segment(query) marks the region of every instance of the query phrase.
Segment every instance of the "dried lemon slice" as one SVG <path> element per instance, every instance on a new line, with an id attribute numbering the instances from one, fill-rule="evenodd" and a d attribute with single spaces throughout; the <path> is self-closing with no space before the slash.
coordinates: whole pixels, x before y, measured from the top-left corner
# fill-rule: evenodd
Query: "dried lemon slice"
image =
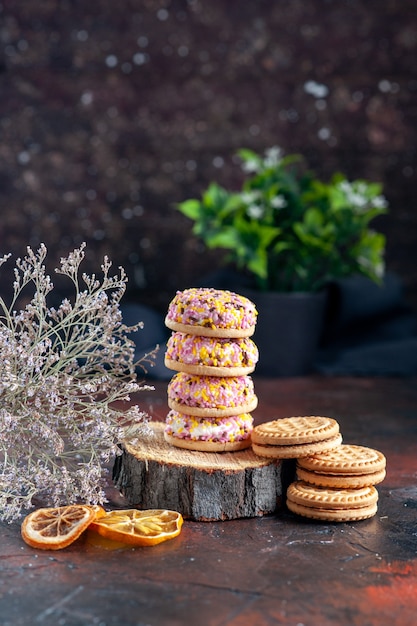
<path id="1" fill-rule="evenodd" d="M 32 547 L 40 549 L 51 550 L 58 550 L 66 547 L 76 540 L 80 536 L 93 520 L 106 514 L 104 510 L 101 506 L 76 505 L 68 505 L 60 507 L 44 508 L 37 509 L 26 516 L 22 523 L 21 532 L 22 537 L 25 542 Z"/>
<path id="2" fill-rule="evenodd" d="M 112 541 L 124 543 L 136 546 L 151 546 L 171 539 L 179 535 L 183 523 L 183 519 L 181 514 L 175 511 L 159 509 L 154 509 L 141 511 L 134 509 L 128 509 L 126 510 L 117 510 L 109 512 L 105 515 L 95 520 L 90 524 L 89 529 Z"/>

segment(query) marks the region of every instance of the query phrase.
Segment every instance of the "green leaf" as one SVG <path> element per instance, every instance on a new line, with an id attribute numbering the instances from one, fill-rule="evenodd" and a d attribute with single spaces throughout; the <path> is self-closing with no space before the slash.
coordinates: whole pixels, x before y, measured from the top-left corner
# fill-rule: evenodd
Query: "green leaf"
<path id="1" fill-rule="evenodd" d="M 223 221 L 229 221 L 233 216 L 238 214 L 239 210 L 244 211 L 244 204 L 242 201 L 241 195 L 238 193 L 229 193 L 223 200 L 222 206 L 219 208 L 217 216 L 219 220 Z"/>
<path id="2" fill-rule="evenodd" d="M 189 218 L 193 220 L 197 220 L 200 214 L 201 208 L 201 202 L 195 199 L 190 199 L 176 205 L 179 211 Z"/>
<path id="3" fill-rule="evenodd" d="M 252 256 L 248 262 L 248 269 L 254 274 L 261 279 L 266 279 L 268 275 L 268 257 L 265 251 L 258 251 L 258 253 Z"/>
<path id="4" fill-rule="evenodd" d="M 229 227 L 217 232 L 213 232 L 212 234 L 207 234 L 207 238 L 206 243 L 209 248 L 217 248 L 233 249 L 237 247 L 239 243 L 239 236 L 237 231 L 233 227 Z"/>
<path id="5" fill-rule="evenodd" d="M 322 227 L 324 219 L 322 212 L 316 207 L 313 207 L 308 209 L 305 213 L 304 218 L 304 224 L 305 228 L 313 232 L 319 232 Z"/>
<path id="6" fill-rule="evenodd" d="M 204 193 L 202 197 L 204 206 L 211 208 L 220 208 L 223 206 L 229 195 L 229 193 L 224 189 L 216 183 L 210 183 L 207 189 Z"/>
<path id="7" fill-rule="evenodd" d="M 262 163 L 262 158 L 255 152 L 249 149 L 244 148 L 239 150 L 238 150 L 237 154 L 243 162 L 250 162 L 252 161 L 260 166 Z"/>

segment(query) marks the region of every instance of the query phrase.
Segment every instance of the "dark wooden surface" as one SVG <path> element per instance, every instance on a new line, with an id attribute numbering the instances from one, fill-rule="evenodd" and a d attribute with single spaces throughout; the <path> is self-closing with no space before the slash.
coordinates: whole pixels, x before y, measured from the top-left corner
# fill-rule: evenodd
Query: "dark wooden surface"
<path id="1" fill-rule="evenodd" d="M 355 523 L 331 524 L 305 521 L 284 510 L 278 514 L 261 518 L 211 523 L 186 521 L 179 538 L 151 548 L 109 550 L 92 544 L 86 537 L 61 552 L 43 552 L 31 549 L 21 541 L 19 523 L 0 525 L 0 626 L 56 625 L 215 626 L 273 625 L 306 626 L 415 626 L 417 618 L 417 379 L 338 379 L 313 377 L 299 379 L 255 380 L 260 404 L 254 415 L 257 422 L 290 415 L 323 414 L 338 418 L 345 441 L 379 448 L 387 456 L 387 477 L 379 488 L 380 498 L 378 514 L 370 520 Z M 140 406 L 150 410 L 155 419 L 164 420 L 166 411 L 166 385 L 158 382 L 156 390 L 139 395 Z M 121 497 L 109 486 L 110 506 L 124 506 Z"/>

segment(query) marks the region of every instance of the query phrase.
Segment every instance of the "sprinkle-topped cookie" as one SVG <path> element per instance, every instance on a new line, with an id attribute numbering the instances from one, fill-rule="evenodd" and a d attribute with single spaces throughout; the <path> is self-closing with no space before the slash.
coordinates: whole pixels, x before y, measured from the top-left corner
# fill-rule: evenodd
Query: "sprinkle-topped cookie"
<path id="1" fill-rule="evenodd" d="M 252 378 L 248 376 L 225 377 L 205 376 L 194 375 L 179 371 L 171 380 L 168 385 L 168 403 L 171 409 L 190 415 L 213 416 L 224 416 L 250 412 L 256 408 L 258 400 L 254 392 L 254 386 Z"/>
<path id="2" fill-rule="evenodd" d="M 245 297 L 230 291 L 207 288 L 192 288 L 182 291 L 178 291 L 169 305 L 165 323 L 171 330 L 198 335 L 220 337 L 248 337 L 252 335 L 255 329 L 257 314 L 255 304 Z"/>
<path id="3" fill-rule="evenodd" d="M 254 342 L 249 338 L 225 338 L 207 337 L 175 332 L 169 338 L 165 355 L 165 364 L 168 368 L 193 374 L 213 376 L 238 376 L 250 374 L 255 368 L 258 358 L 258 350 Z"/>
<path id="4" fill-rule="evenodd" d="M 253 427 L 253 417 L 249 414 L 244 414 L 220 418 L 204 418 L 185 415 L 172 410 L 166 416 L 164 435 L 165 439 L 174 446 L 196 450 L 211 451 L 228 451 L 244 449 L 250 446 L 250 437 Z"/>

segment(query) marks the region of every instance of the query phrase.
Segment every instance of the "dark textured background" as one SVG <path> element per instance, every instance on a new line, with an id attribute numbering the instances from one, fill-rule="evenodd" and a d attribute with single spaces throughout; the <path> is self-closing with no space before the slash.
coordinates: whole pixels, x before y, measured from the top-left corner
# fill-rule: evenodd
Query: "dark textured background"
<path id="1" fill-rule="evenodd" d="M 191 223 L 174 209 L 174 203 L 200 193 L 213 178 L 225 185 L 240 185 L 240 171 L 233 157 L 240 146 L 261 151 L 273 145 L 304 153 L 313 169 L 324 178 L 341 169 L 351 178 L 363 177 L 382 182 L 391 211 L 375 225 L 387 235 L 387 266 L 403 279 L 408 299 L 417 308 L 416 122 L 417 118 L 417 4 L 415 0 L 252 0 L 248 3 L 237 0 L 88 0 L 3 0 L 0 4 L 0 134 L 0 253 L 23 255 L 28 244 L 36 248 L 41 241 L 47 244 L 51 264 L 83 241 L 88 242 L 87 271 L 96 271 L 104 253 L 129 273 L 131 298 L 163 310 L 176 289 L 195 284 L 199 277 L 219 262 L 218 254 L 208 254 L 191 235 Z M 1 289 L 7 283 L 3 271 Z"/>

